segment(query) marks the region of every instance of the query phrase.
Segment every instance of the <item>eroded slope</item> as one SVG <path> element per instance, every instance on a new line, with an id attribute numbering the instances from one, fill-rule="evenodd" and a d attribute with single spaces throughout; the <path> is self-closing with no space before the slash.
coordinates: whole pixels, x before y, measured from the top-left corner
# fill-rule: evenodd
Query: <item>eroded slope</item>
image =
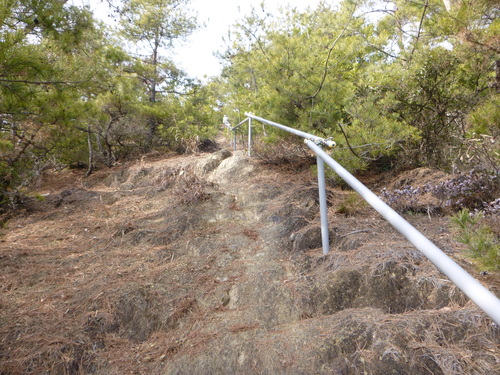
<path id="1" fill-rule="evenodd" d="M 11 221 L 0 242 L 1 259 L 0 372 L 7 374 L 35 373 L 72 374 L 249 374 L 357 373 L 454 374 L 470 373 L 491 374 L 500 372 L 499 329 L 396 232 L 364 206 L 339 214 L 338 210 L 351 193 L 333 188 L 329 192 L 332 251 L 328 256 L 321 256 L 315 177 L 308 171 L 292 173 L 266 167 L 238 152 L 221 151 L 211 154 L 143 161 L 86 179 L 76 178 L 73 186 L 54 186 L 44 202 Z M 449 237 L 446 218 L 417 216 L 410 220 L 452 257 L 458 254 L 457 244 Z"/>

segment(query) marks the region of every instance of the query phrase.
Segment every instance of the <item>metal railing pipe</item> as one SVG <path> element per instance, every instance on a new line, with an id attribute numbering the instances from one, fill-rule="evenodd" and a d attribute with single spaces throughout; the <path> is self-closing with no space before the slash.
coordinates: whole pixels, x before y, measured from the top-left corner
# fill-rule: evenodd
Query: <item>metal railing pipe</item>
<path id="1" fill-rule="evenodd" d="M 251 119 L 254 119 L 267 124 L 281 129 L 286 131 L 304 138 L 312 140 L 319 143 L 323 144 L 328 147 L 334 147 L 336 142 L 327 139 L 310 134 L 293 128 L 288 127 L 284 125 L 268 120 L 254 115 L 250 113 L 245 113 L 246 116 Z"/>
<path id="2" fill-rule="evenodd" d="M 394 227 L 401 233 L 421 252 L 445 275 L 498 325 L 500 325 L 500 300 L 443 252 L 409 223 L 378 197 L 332 158 L 313 141 L 306 139 L 305 143 L 312 150 L 346 182 L 357 192 L 380 214 Z"/>
<path id="3" fill-rule="evenodd" d="M 234 151 L 236 151 L 237 147 L 237 137 L 236 133 L 237 129 L 238 128 L 246 122 L 251 120 L 247 117 L 239 123 L 233 127 L 229 127 L 229 130 L 233 132 L 233 143 Z"/>
<path id="4" fill-rule="evenodd" d="M 317 159 L 318 188 L 319 192 L 320 214 L 321 228 L 322 246 L 324 255 L 328 254 L 330 250 L 329 239 L 328 216 L 327 210 L 326 187 L 324 166 L 324 162 L 322 158 L 318 156 Z"/>
<path id="5" fill-rule="evenodd" d="M 229 129 L 234 131 L 237 128 L 244 124 L 245 122 L 249 121 L 249 118 L 248 117 L 246 118 L 239 123 L 233 127 L 232 127 Z"/>
<path id="6" fill-rule="evenodd" d="M 252 118 L 249 117 L 248 120 L 249 125 L 248 126 L 248 155 L 250 158 L 251 154 L 251 150 L 252 134 Z"/>

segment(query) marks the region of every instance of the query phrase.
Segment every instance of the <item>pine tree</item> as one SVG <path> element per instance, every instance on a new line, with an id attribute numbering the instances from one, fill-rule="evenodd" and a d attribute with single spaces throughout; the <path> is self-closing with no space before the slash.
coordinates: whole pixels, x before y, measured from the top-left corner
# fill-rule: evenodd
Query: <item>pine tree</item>
<path id="1" fill-rule="evenodd" d="M 190 0 L 125 0 L 121 14 L 122 34 L 127 41 L 134 43 L 140 47 L 141 51 L 147 51 L 147 56 L 136 63 L 136 69 L 145 86 L 149 104 L 145 111 L 149 113 L 146 132 L 146 149 L 151 148 L 156 131 L 159 124 L 158 113 L 155 109 L 159 94 L 165 90 L 165 86 L 171 85 L 177 70 L 162 54 L 165 49 L 172 48 L 175 41 L 186 36 L 196 28 L 196 20 L 187 9 Z"/>

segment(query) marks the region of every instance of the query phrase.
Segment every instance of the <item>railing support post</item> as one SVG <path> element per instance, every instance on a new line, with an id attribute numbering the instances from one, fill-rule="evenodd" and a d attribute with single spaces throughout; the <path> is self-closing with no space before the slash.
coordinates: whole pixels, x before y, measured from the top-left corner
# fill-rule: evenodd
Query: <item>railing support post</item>
<path id="1" fill-rule="evenodd" d="M 328 155 L 319 145 L 331 148 L 335 146 L 335 141 L 316 136 L 255 116 L 250 113 L 246 113 L 249 121 L 249 157 L 251 152 L 251 118 L 305 138 L 305 143 L 317 155 L 318 175 L 323 252 L 325 254 L 329 252 L 328 227 L 326 197 L 326 188 L 324 170 L 325 163 L 330 167 L 347 183 L 356 191 L 378 212 L 395 228 L 402 234 L 438 268 L 444 274 L 493 320 L 495 324 L 500 325 L 500 300 L 495 295 L 482 285 L 410 224 Z"/>
<path id="2" fill-rule="evenodd" d="M 251 130 L 251 123 L 250 125 L 251 120 L 250 118 L 246 118 L 246 119 L 237 124 L 236 126 L 229 128 L 232 132 L 233 130 L 233 136 L 234 150 L 235 152 L 237 149 L 237 129 L 245 123 L 245 122 L 249 121 L 249 133 Z M 244 135 L 242 134 L 241 142 L 244 143 Z M 249 155 L 250 157 L 250 152 Z"/>
<path id="3" fill-rule="evenodd" d="M 252 136 L 252 120 L 253 119 L 249 118 L 248 133 L 248 155 L 250 158 L 251 154 L 251 150 Z"/>
<path id="4" fill-rule="evenodd" d="M 330 250 L 329 239 L 328 216 L 327 210 L 326 187 L 324 165 L 323 159 L 319 156 L 317 156 L 317 166 L 318 182 L 319 198 L 320 210 L 321 228 L 322 246 L 324 255 L 328 254 Z"/>
<path id="5" fill-rule="evenodd" d="M 305 140 L 308 147 L 343 179 L 348 184 L 357 192 L 382 216 L 420 251 L 445 275 L 494 321 L 498 325 L 500 325 L 500 300 L 491 292 L 482 285 L 434 244 L 384 202 L 333 159 L 320 147 L 310 140 Z"/>

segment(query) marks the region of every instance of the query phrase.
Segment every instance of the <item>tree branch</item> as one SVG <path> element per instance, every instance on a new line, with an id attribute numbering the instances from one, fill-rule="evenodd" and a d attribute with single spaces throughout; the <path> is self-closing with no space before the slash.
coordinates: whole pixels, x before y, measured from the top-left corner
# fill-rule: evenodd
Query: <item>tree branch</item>
<path id="1" fill-rule="evenodd" d="M 418 30 L 416 38 L 412 51 L 410 55 L 409 62 L 411 62 L 411 60 L 415 51 L 417 44 L 418 44 L 422 29 L 422 27 L 426 11 L 429 5 L 429 0 L 426 0 L 422 14 L 419 24 Z"/>
<path id="2" fill-rule="evenodd" d="M 346 134 L 341 124 L 339 122 L 338 125 L 343 135 L 347 145 L 352 154 L 358 158 L 361 158 L 353 149 L 351 146 Z"/>
<path id="3" fill-rule="evenodd" d="M 403 60 L 404 61 L 406 61 L 406 59 L 400 56 L 394 55 L 388 52 L 383 50 L 382 48 L 378 47 L 370 42 L 366 37 L 366 36 L 361 33 L 359 35 L 367 42 L 370 47 L 388 56 L 389 57 L 396 59 L 399 58 Z"/>
<path id="4" fill-rule="evenodd" d="M 0 78 L 0 82 L 15 83 L 21 83 L 39 85 L 51 85 L 62 84 L 69 85 L 83 83 L 89 81 L 40 81 L 20 80 L 16 80 L 10 79 Z"/>
<path id="5" fill-rule="evenodd" d="M 246 31 L 254 38 L 257 43 L 259 47 L 259 48 L 268 62 L 271 62 L 265 50 L 264 51 L 264 46 L 263 46 L 261 41 L 260 38 L 257 37 L 254 32 L 253 32 L 248 28 L 244 25 L 240 25 L 240 27 L 244 29 Z"/>
<path id="6" fill-rule="evenodd" d="M 351 21 L 354 15 L 354 10 L 353 10 L 349 18 L 349 19 L 342 30 L 333 43 L 331 47 L 328 52 L 326 61 L 325 62 L 323 74 L 320 84 L 318 88 L 314 94 L 308 97 L 303 98 L 305 99 L 314 99 L 321 91 L 323 87 L 328 73 L 328 69 L 329 61 L 331 57 L 333 50 L 338 42 L 345 32 Z"/>
<path id="7" fill-rule="evenodd" d="M 371 160 L 377 160 L 375 159 L 364 156 L 361 156 L 354 151 L 354 148 L 361 148 L 359 147 L 352 147 L 344 130 L 342 125 L 339 123 L 337 123 L 343 135 L 349 150 L 354 156 L 360 159 Z"/>

